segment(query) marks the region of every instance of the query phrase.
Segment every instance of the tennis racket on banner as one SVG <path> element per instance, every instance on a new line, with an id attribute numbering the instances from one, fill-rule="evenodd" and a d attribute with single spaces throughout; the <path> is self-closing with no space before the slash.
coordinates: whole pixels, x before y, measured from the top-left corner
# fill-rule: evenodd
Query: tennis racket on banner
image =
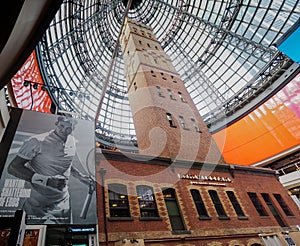
<path id="1" fill-rule="evenodd" d="M 87 213 L 89 209 L 93 194 L 95 192 L 96 188 L 95 169 L 95 150 L 94 148 L 88 152 L 86 159 L 86 165 L 89 175 L 90 182 L 89 183 L 89 188 L 88 193 L 86 196 L 82 209 L 80 214 L 80 218 L 85 219 L 86 219 Z"/>

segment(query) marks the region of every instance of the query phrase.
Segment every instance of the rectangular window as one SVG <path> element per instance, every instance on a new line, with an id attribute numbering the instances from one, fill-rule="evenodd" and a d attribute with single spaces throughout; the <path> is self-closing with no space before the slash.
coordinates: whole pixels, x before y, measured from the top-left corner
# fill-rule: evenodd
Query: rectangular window
<path id="1" fill-rule="evenodd" d="M 195 131 L 200 132 L 201 132 L 197 124 L 195 119 L 191 118 L 191 121 L 193 126 L 195 130 Z"/>
<path id="2" fill-rule="evenodd" d="M 210 218 L 208 215 L 206 208 L 199 191 L 195 189 L 194 189 L 190 190 L 193 200 L 195 204 L 199 217 L 204 219 L 207 218 L 207 219 Z"/>
<path id="3" fill-rule="evenodd" d="M 236 213 L 239 217 L 245 217 L 245 215 L 234 193 L 235 192 L 230 191 L 226 191 L 228 197 Z"/>
<path id="4" fill-rule="evenodd" d="M 176 127 L 173 121 L 172 117 L 170 113 L 166 113 L 167 120 L 168 120 L 171 127 L 175 127 L 176 129 Z"/>
<path id="5" fill-rule="evenodd" d="M 268 216 L 268 215 L 265 209 L 262 205 L 259 199 L 258 198 L 256 193 L 248 192 L 248 195 L 253 204 L 260 216 Z"/>
<path id="6" fill-rule="evenodd" d="M 186 103 L 186 101 L 183 97 L 181 92 L 178 92 L 179 97 L 182 102 Z"/>
<path id="7" fill-rule="evenodd" d="M 167 89 L 170 99 L 175 100 L 176 100 L 174 97 L 174 96 L 171 90 L 169 89 Z"/>
<path id="8" fill-rule="evenodd" d="M 161 90 L 160 86 L 156 86 L 157 92 L 160 97 L 164 97 Z"/>
<path id="9" fill-rule="evenodd" d="M 285 202 L 282 198 L 280 194 L 273 194 L 278 203 L 284 212 L 287 216 L 293 216 L 293 214 Z"/>
<path id="10" fill-rule="evenodd" d="M 181 125 L 183 129 L 188 129 L 186 126 L 186 124 L 184 120 L 183 116 L 179 116 L 179 120 Z"/>
<path id="11" fill-rule="evenodd" d="M 167 209 L 167 210 L 171 225 L 173 231 L 180 230 L 185 230 L 185 226 L 183 221 L 178 203 L 176 198 L 176 194 L 174 189 L 172 188 L 163 188 L 163 193 L 164 199 Z"/>
<path id="12" fill-rule="evenodd" d="M 226 213 L 221 202 L 219 197 L 216 191 L 214 190 L 210 190 L 208 191 L 212 201 L 214 205 L 218 215 L 220 219 L 228 218 Z"/>
<path id="13" fill-rule="evenodd" d="M 269 194 L 265 193 L 261 193 L 262 196 L 265 202 L 269 208 L 272 214 L 277 221 L 278 223 L 281 227 L 285 227 L 287 226 L 283 220 L 282 219 L 279 213 L 273 203 L 271 199 L 270 198 Z"/>

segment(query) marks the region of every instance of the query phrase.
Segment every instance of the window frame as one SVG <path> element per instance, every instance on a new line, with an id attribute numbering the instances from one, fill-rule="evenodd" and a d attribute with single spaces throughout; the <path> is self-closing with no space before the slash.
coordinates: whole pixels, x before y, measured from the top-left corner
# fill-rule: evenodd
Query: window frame
<path id="1" fill-rule="evenodd" d="M 177 128 L 175 124 L 174 123 L 173 119 L 172 114 L 171 114 L 167 112 L 166 115 L 167 119 L 169 123 L 170 127 Z"/>
<path id="2" fill-rule="evenodd" d="M 136 188 L 137 196 L 140 212 L 140 220 L 161 220 L 161 218 L 159 216 L 157 205 L 155 197 L 153 190 L 153 187 L 146 185 L 137 185 Z M 151 192 L 145 195 L 145 199 L 142 199 L 144 193 L 142 194 L 143 191 L 141 191 L 146 189 L 147 190 L 146 192 L 150 191 Z M 150 217 L 149 215 L 152 211 L 153 215 L 151 216 Z M 149 214 L 148 215 L 148 216 L 143 215 L 145 214 Z M 140 206 L 142 205 L 147 205 L 145 206 Z"/>
<path id="3" fill-rule="evenodd" d="M 282 194 L 274 193 L 273 195 L 277 202 L 278 203 L 285 214 L 287 216 L 294 216 L 293 212 L 290 209 L 286 203 L 283 199 L 281 195 Z"/>
<path id="4" fill-rule="evenodd" d="M 206 220 L 211 220 L 211 218 L 208 214 L 206 207 L 199 190 L 195 189 L 191 189 L 190 192 L 191 195 L 197 211 L 199 216 L 199 219 Z M 196 197 L 197 196 L 199 197 Z"/>
<path id="5" fill-rule="evenodd" d="M 230 219 L 227 215 L 223 205 L 217 191 L 215 190 L 208 190 L 209 196 L 210 194 L 211 201 L 212 201 L 216 211 L 219 219 Z"/>
<path id="6" fill-rule="evenodd" d="M 181 232 L 187 233 L 189 231 L 186 231 L 186 227 L 179 203 L 178 203 L 176 191 L 174 188 L 167 187 L 163 187 L 162 190 L 163 195 L 165 204 L 166 206 L 169 219 L 172 228 L 172 232 L 174 233 Z M 172 209 L 170 211 L 170 208 L 174 208 Z"/>
<path id="7" fill-rule="evenodd" d="M 179 120 L 181 127 L 185 130 L 189 130 L 189 127 L 188 129 L 184 118 L 182 115 L 179 115 Z"/>
<path id="8" fill-rule="evenodd" d="M 245 214 L 235 194 L 233 191 L 226 191 L 227 196 L 229 199 L 239 219 L 240 218 L 248 218 L 245 215 Z"/>
<path id="9" fill-rule="evenodd" d="M 109 211 L 110 219 L 127 219 L 131 218 L 130 212 L 130 208 L 127 189 L 127 186 L 123 184 L 117 183 L 110 183 L 112 184 L 108 184 L 108 195 Z"/>
<path id="10" fill-rule="evenodd" d="M 258 195 L 254 192 L 247 192 L 248 196 L 256 210 L 260 216 L 269 216 L 269 215 L 266 210 L 264 206 L 263 207 L 262 203 L 258 197 Z"/>

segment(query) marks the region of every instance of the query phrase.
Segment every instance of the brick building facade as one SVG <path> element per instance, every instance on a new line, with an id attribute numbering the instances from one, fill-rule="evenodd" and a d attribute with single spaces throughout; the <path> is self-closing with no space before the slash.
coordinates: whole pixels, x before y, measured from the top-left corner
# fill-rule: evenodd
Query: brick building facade
<path id="1" fill-rule="evenodd" d="M 173 162 L 171 159 L 158 157 L 150 160 L 148 156 L 101 150 L 97 155 L 97 178 L 100 182 L 97 188 L 98 202 L 99 236 L 101 245 L 105 245 L 106 237 L 109 245 L 122 245 L 130 243 L 130 239 L 137 239 L 140 245 L 264 245 L 262 238 L 271 238 L 282 241 L 284 246 L 284 237 L 291 237 L 294 242 L 299 244 L 300 233 L 296 227 L 300 222 L 300 217 L 297 207 L 280 183 L 274 171 L 267 169 L 224 164 L 215 164 L 180 161 Z M 140 188 L 146 188 L 152 195 L 151 199 L 141 199 Z M 104 189 L 100 184 L 104 183 Z"/>

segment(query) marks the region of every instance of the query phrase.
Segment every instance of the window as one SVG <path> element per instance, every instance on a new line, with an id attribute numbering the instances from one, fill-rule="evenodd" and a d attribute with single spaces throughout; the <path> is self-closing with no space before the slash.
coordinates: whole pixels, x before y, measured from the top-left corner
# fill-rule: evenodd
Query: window
<path id="1" fill-rule="evenodd" d="M 183 116 L 179 116 L 179 121 L 183 129 L 188 129 L 186 126 Z"/>
<path id="2" fill-rule="evenodd" d="M 160 97 L 164 97 L 162 94 L 162 92 L 160 86 L 156 86 L 157 92 Z"/>
<path id="3" fill-rule="evenodd" d="M 147 45 L 150 49 L 150 44 L 148 43 L 147 44 Z"/>
<path id="4" fill-rule="evenodd" d="M 171 127 L 176 127 L 173 121 L 172 117 L 170 113 L 166 113 L 167 119 L 168 120 Z"/>
<path id="5" fill-rule="evenodd" d="M 140 39 L 139 42 L 140 46 L 142 43 L 142 41 Z"/>
<path id="6" fill-rule="evenodd" d="M 282 198 L 280 194 L 273 194 L 278 203 L 284 212 L 287 216 L 293 216 L 293 214 L 285 202 Z"/>
<path id="7" fill-rule="evenodd" d="M 156 76 L 153 70 L 151 70 L 151 73 L 153 77 L 157 77 Z"/>
<path id="8" fill-rule="evenodd" d="M 137 186 L 138 203 L 139 203 L 141 217 L 158 217 L 158 212 L 157 208 L 153 191 L 152 187 L 144 185 L 139 185 L 141 186 Z"/>
<path id="9" fill-rule="evenodd" d="M 185 230 L 185 228 L 182 217 L 180 211 L 177 201 L 175 191 L 173 188 L 164 188 L 163 191 L 164 200 L 166 205 L 168 214 L 170 221 L 172 229 L 173 230 Z"/>
<path id="10" fill-rule="evenodd" d="M 181 92 L 178 92 L 179 97 L 182 102 L 186 103 L 186 101 L 183 97 Z"/>
<path id="11" fill-rule="evenodd" d="M 174 96 L 171 90 L 169 89 L 167 89 L 170 99 L 175 100 Z"/>
<path id="12" fill-rule="evenodd" d="M 269 194 L 263 193 L 261 194 L 266 204 L 269 208 L 272 214 L 278 223 L 281 227 L 285 227 L 287 226 L 283 220 L 282 219 L 276 208 L 273 204 L 272 200 L 270 198 Z"/>
<path id="13" fill-rule="evenodd" d="M 206 208 L 199 191 L 195 189 L 194 189 L 190 190 L 190 191 L 193 198 L 193 200 L 195 204 L 197 211 L 199 215 L 200 219 L 203 218 L 211 218 L 208 215 Z"/>
<path id="14" fill-rule="evenodd" d="M 214 190 L 210 190 L 208 191 L 212 201 L 214 205 L 218 215 L 220 219 L 228 218 L 222 204 L 216 191 Z"/>
<path id="15" fill-rule="evenodd" d="M 260 216 L 266 216 L 268 215 L 266 211 L 262 205 L 259 199 L 258 198 L 256 193 L 248 192 L 248 195 L 253 204 Z"/>
<path id="16" fill-rule="evenodd" d="M 108 187 L 109 204 L 110 212 L 110 217 L 130 217 L 130 213 L 128 200 L 127 189 L 125 185 L 119 184 L 109 184 Z"/>
<path id="17" fill-rule="evenodd" d="M 171 75 L 171 78 L 174 83 L 178 83 L 177 82 L 173 75 Z"/>
<path id="18" fill-rule="evenodd" d="M 163 80 L 167 80 L 165 76 L 164 77 L 164 73 L 161 72 L 161 75 Z"/>
<path id="19" fill-rule="evenodd" d="M 137 90 L 137 86 L 135 81 L 134 84 L 134 89 Z"/>
<path id="20" fill-rule="evenodd" d="M 239 217 L 245 217 L 245 215 L 234 193 L 235 192 L 229 191 L 226 192 L 229 199 L 232 204 L 233 207 L 236 213 Z"/>
<path id="21" fill-rule="evenodd" d="M 191 118 L 191 121 L 194 128 L 197 132 L 202 132 L 200 131 L 195 119 Z"/>

